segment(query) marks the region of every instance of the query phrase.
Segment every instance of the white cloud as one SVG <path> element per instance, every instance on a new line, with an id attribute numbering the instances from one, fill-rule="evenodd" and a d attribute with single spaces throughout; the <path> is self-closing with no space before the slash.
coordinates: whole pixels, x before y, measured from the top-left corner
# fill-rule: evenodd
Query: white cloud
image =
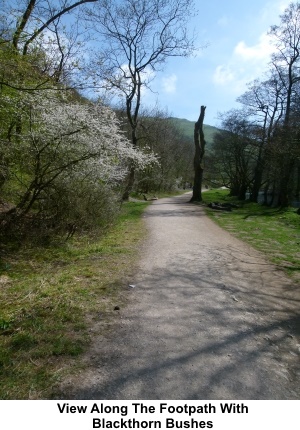
<path id="1" fill-rule="evenodd" d="M 176 91 L 176 87 L 177 77 L 174 73 L 166 77 L 162 78 L 162 85 L 163 91 L 170 94 L 171 93 L 175 93 Z"/>
<path id="2" fill-rule="evenodd" d="M 275 25 L 280 22 L 279 14 L 280 16 L 290 4 L 292 0 L 272 0 L 268 2 L 267 2 L 263 8 L 261 10 L 259 14 L 260 20 L 261 22 L 266 23 L 269 27 L 270 23 Z"/>
<path id="3" fill-rule="evenodd" d="M 280 4 L 278 5 L 280 13 L 284 12 L 285 9 L 290 5 L 291 1 L 292 0 L 282 0 L 278 3 Z"/>
<path id="4" fill-rule="evenodd" d="M 266 33 L 262 33 L 259 37 L 257 43 L 249 45 L 243 40 L 239 41 L 234 48 L 228 62 L 217 66 L 213 75 L 213 80 L 214 84 L 220 87 L 228 87 L 232 93 L 236 94 L 244 92 L 246 89 L 246 84 L 263 75 L 270 60 L 271 55 L 275 48 L 272 44 L 270 36 Z"/>
<path id="5" fill-rule="evenodd" d="M 271 54 L 274 50 L 274 46 L 272 45 L 270 36 L 266 33 L 263 33 L 259 38 L 258 44 L 252 46 L 248 46 L 243 40 L 239 42 L 234 49 L 234 55 L 236 55 L 245 61 L 254 61 L 269 60 Z"/>
<path id="6" fill-rule="evenodd" d="M 242 93 L 246 88 L 246 84 L 257 78 L 261 77 L 266 70 L 272 54 L 276 49 L 267 31 L 265 31 L 251 44 L 244 40 L 240 40 L 235 46 L 227 62 L 217 66 L 213 75 L 213 81 L 216 86 L 225 88 L 226 86 L 234 93 L 239 89 Z M 270 23 L 275 24 L 279 24 L 280 20 L 279 15 L 283 13 L 285 9 L 289 6 L 291 0 L 269 0 L 259 12 L 260 25 L 264 24 L 265 28 L 270 28 Z M 224 17 L 219 20 L 219 23 L 226 22 Z"/>
<path id="7" fill-rule="evenodd" d="M 229 65 L 219 65 L 215 70 L 213 77 L 213 82 L 218 85 L 225 85 L 231 82 L 235 79 L 234 73 L 230 67 Z"/>
<path id="8" fill-rule="evenodd" d="M 226 65 L 220 65 L 216 68 L 212 78 L 214 84 L 221 89 L 228 93 L 232 95 L 237 96 L 244 92 L 246 88 L 247 83 L 253 79 L 251 78 L 244 67 L 238 67 L 233 63 Z"/>

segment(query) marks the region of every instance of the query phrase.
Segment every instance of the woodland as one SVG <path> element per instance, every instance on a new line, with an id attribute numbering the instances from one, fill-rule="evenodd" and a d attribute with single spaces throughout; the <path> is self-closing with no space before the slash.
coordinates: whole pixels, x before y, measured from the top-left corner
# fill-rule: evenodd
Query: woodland
<path id="1" fill-rule="evenodd" d="M 210 159 L 211 178 L 217 182 L 229 187 L 231 195 L 236 196 L 241 200 L 248 198 L 253 202 L 258 202 L 273 206 L 286 207 L 293 202 L 299 201 L 300 193 L 300 124 L 299 120 L 300 80 L 299 76 L 300 56 L 300 3 L 291 3 L 280 18 L 280 24 L 271 27 L 269 35 L 275 48 L 268 68 L 261 78 L 249 83 L 247 91 L 237 99 L 242 108 L 223 113 L 221 117 L 222 121 L 221 131 L 215 135 L 213 148 Z"/>
<path id="2" fill-rule="evenodd" d="M 204 156 L 206 141 L 202 135 L 201 162 L 194 159 L 193 133 L 189 137 L 167 111 L 158 106 L 146 107 L 143 103 L 143 90 L 151 87 L 152 71 L 160 71 L 169 57 L 188 57 L 198 49 L 187 29 L 193 10 L 193 0 L 141 0 L 108 1 L 104 0 L 10 1 L 1 0 L 0 35 L 0 140 L 0 233 L 3 238 L 49 237 L 58 234 L 70 236 L 78 229 L 85 230 L 104 227 L 116 217 L 123 201 L 127 201 L 132 193 L 149 194 L 191 186 L 194 180 L 194 169 L 200 168 L 201 176 L 197 188 L 227 186 L 231 195 L 257 202 L 262 195 L 264 204 L 285 207 L 299 199 L 300 190 L 299 111 L 300 86 L 299 82 L 300 4 L 292 2 L 282 16 L 280 24 L 271 28 L 269 33 L 276 48 L 265 76 L 248 84 L 248 90 L 238 98 L 242 108 L 223 113 L 221 126 Z M 194 200 L 201 200 L 201 194 Z"/>
<path id="3" fill-rule="evenodd" d="M 170 118 L 168 112 L 156 106 L 145 108 L 142 103 L 142 90 L 150 85 L 149 70 L 158 70 L 170 56 L 188 56 L 193 50 L 193 42 L 187 34 L 186 29 L 192 2 L 188 0 L 175 0 L 167 2 L 161 0 L 147 1 L 128 0 L 121 2 L 86 0 L 75 2 L 64 0 L 54 2 L 30 0 L 13 2 L 1 1 L 0 42 L 1 69 L 0 82 L 0 136 L 1 142 L 0 167 L 1 235 L 12 238 L 47 237 L 57 234 L 73 235 L 75 229 L 85 230 L 106 227 L 118 213 L 122 201 L 128 200 L 130 192 L 151 193 L 170 190 L 192 180 L 193 142 L 182 133 Z"/>
<path id="4" fill-rule="evenodd" d="M 219 201 L 235 208 L 231 211 L 216 211 L 207 207 L 205 212 L 224 228 L 264 253 L 291 276 L 299 275 L 299 253 L 294 252 L 299 244 L 299 217 L 290 205 L 300 197 L 300 124 L 299 119 L 300 3 L 292 3 L 281 17 L 280 25 L 271 28 L 269 32 L 275 47 L 266 75 L 248 84 L 248 90 L 239 97 L 240 109 L 222 113 L 220 129 L 205 125 L 205 109 L 200 98 L 194 122 L 172 117 L 171 113 L 157 105 L 150 107 L 144 103 L 145 90 L 150 91 L 153 78 L 171 57 L 189 57 L 199 49 L 189 29 L 190 18 L 195 15 L 194 0 L 0 0 L 0 399 L 56 399 L 61 397 L 61 381 L 72 374 L 78 376 L 86 364 L 86 353 L 98 335 L 100 340 L 99 357 L 106 356 L 102 340 L 115 330 L 115 321 L 128 305 L 131 292 L 142 293 L 133 276 L 141 255 L 141 247 L 147 234 L 143 214 L 150 200 L 176 192 L 193 191 L 192 201 L 205 203 Z M 211 243 L 218 253 L 199 254 L 197 239 L 192 238 L 195 247 L 188 264 L 195 268 L 197 291 L 205 280 L 201 264 L 209 269 L 207 283 L 216 282 L 216 288 L 204 288 L 212 292 L 221 291 L 223 307 L 223 290 L 216 261 L 230 273 L 228 247 L 219 251 L 219 237 Z M 204 240 L 207 232 L 199 227 L 202 216 L 191 222 L 202 209 L 184 203 L 175 216 L 162 205 L 160 218 L 173 228 L 161 235 L 169 239 L 175 224 L 187 227 L 192 236 L 197 228 Z M 264 315 L 261 334 L 270 346 L 270 308 L 275 302 L 274 291 L 266 296 L 267 311 L 258 306 L 259 318 Z M 167 278 L 175 278 L 188 259 L 185 253 L 190 242 L 185 238 L 178 243 L 179 271 L 166 267 Z M 278 308 L 281 328 L 288 324 L 289 330 L 280 334 L 290 342 L 296 342 L 296 334 L 290 335 L 296 314 L 282 324 L 282 303 Z M 235 317 L 229 346 L 234 338 L 245 340 L 246 329 L 239 337 Z M 208 307 L 209 315 L 224 328 L 224 315 L 218 305 L 218 320 Z M 180 304 L 186 312 L 185 298 L 197 297 L 184 292 L 180 297 Z M 251 304 L 251 312 L 255 317 L 255 348 L 257 348 L 257 320 Z M 151 296 L 160 299 L 162 281 L 155 282 L 160 292 Z M 230 301 L 238 302 L 229 286 Z M 172 251 L 172 241 L 166 240 L 166 247 Z M 250 289 L 247 298 L 255 297 Z M 186 279 L 191 283 L 191 272 Z M 232 264 L 236 269 L 236 256 Z"/>

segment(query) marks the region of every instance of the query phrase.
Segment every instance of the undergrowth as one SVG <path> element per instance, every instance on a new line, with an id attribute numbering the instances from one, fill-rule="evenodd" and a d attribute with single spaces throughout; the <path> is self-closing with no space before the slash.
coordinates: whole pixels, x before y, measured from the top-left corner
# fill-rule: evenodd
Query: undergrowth
<path id="1" fill-rule="evenodd" d="M 98 234 L 90 235 L 76 235 L 69 241 L 56 242 L 46 247 L 31 246 L 30 243 L 16 249 L 9 245 L 1 250 L 0 279 L 0 399 L 42 399 L 51 398 L 53 389 L 63 375 L 81 366 L 80 357 L 90 343 L 89 323 L 100 314 L 104 316 L 103 333 L 110 328 L 109 321 L 114 312 L 114 306 L 127 298 L 122 292 L 126 286 L 126 282 L 133 270 L 137 255 L 138 246 L 144 232 L 141 216 L 148 202 L 129 202 L 124 204 L 117 222 L 103 235 Z"/>

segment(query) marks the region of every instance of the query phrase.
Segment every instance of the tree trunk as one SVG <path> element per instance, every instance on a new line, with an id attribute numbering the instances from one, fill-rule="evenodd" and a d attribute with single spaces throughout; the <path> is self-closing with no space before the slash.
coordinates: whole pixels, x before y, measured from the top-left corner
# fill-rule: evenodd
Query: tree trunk
<path id="1" fill-rule="evenodd" d="M 297 168 L 296 186 L 296 190 L 295 195 L 296 193 L 296 197 L 299 201 L 300 197 L 300 164 Z"/>
<path id="2" fill-rule="evenodd" d="M 201 192 L 202 187 L 203 171 L 204 170 L 203 165 L 203 161 L 205 150 L 205 146 L 206 142 L 204 136 L 203 128 L 203 124 L 205 113 L 206 106 L 201 106 L 200 115 L 198 121 L 195 123 L 194 134 L 195 153 L 194 160 L 194 178 L 193 193 L 192 197 L 190 201 L 202 201 L 202 190 Z"/>
<path id="3" fill-rule="evenodd" d="M 242 183 L 239 189 L 238 196 L 238 200 L 241 200 L 242 201 L 246 199 L 247 186 L 248 185 L 244 183 L 243 185 Z"/>
<path id="4" fill-rule="evenodd" d="M 130 192 L 131 192 L 135 181 L 135 168 L 133 164 L 130 167 L 129 173 L 125 190 L 122 196 L 122 200 L 127 201 L 128 201 Z M 137 124 L 132 122 L 131 118 L 130 123 L 132 128 L 131 133 L 131 142 L 134 149 L 138 148 L 137 147 L 138 140 L 137 136 L 136 131 Z M 127 114 L 130 115 L 130 112 Z"/>
<path id="5" fill-rule="evenodd" d="M 135 168 L 132 166 L 129 173 L 127 182 L 125 190 L 123 193 L 122 198 L 123 201 L 128 201 L 129 199 L 129 195 L 132 190 L 134 184 L 135 178 Z"/>
<path id="6" fill-rule="evenodd" d="M 264 168 L 264 164 L 262 163 L 259 167 L 257 166 L 255 170 L 254 176 L 254 180 L 251 194 L 250 195 L 250 201 L 253 202 L 257 203 L 258 202 L 259 190 L 260 192 L 263 176 Z"/>
<path id="7" fill-rule="evenodd" d="M 286 163 L 283 163 L 282 170 L 282 172 L 280 176 L 279 188 L 278 199 L 278 206 L 283 207 L 288 207 L 290 202 L 291 193 L 291 178 L 294 166 L 294 160 L 290 160 Z"/>

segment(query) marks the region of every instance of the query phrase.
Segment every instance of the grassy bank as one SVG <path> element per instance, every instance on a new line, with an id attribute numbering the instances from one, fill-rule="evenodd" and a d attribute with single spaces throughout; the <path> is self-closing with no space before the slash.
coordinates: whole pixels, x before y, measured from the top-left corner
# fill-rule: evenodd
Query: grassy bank
<path id="1" fill-rule="evenodd" d="M 207 208 L 208 215 L 222 227 L 259 250 L 265 253 L 272 262 L 280 266 L 290 275 L 300 283 L 300 216 L 296 214 L 295 208 L 282 209 L 266 207 L 259 204 L 239 201 L 234 198 L 228 196 L 228 190 L 212 190 L 203 193 L 204 203 L 215 202 L 229 202 L 237 204 L 239 207 L 229 212 L 217 211 Z"/>
<path id="2" fill-rule="evenodd" d="M 101 238 L 75 235 L 70 241 L 58 243 L 48 248 L 24 247 L 20 250 L 2 256 L 0 270 L 0 399 L 29 399 L 52 398 L 52 389 L 62 376 L 80 365 L 80 357 L 90 343 L 89 328 L 93 319 L 98 318 L 100 314 L 104 321 L 103 330 L 110 330 L 109 322 L 116 305 L 123 306 L 126 295 L 122 295 L 136 262 L 138 246 L 145 231 L 141 216 L 148 202 L 129 202 L 124 205 L 117 223 Z"/>

